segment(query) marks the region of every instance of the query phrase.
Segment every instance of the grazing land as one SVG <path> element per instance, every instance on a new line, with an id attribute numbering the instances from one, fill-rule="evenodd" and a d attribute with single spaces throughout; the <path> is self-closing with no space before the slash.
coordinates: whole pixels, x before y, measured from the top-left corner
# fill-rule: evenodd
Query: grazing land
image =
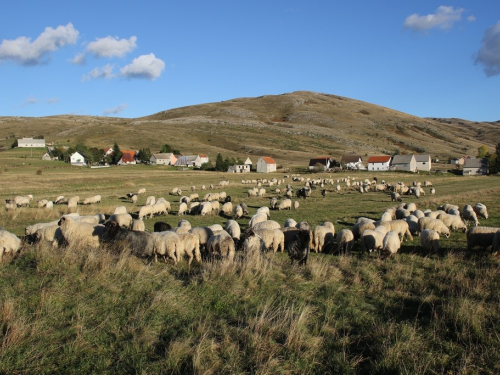
<path id="1" fill-rule="evenodd" d="M 465 233 L 453 233 L 450 237 L 441 239 L 441 252 L 429 255 L 418 245 L 418 237 L 404 243 L 399 253 L 386 260 L 375 254 L 362 255 L 357 244 L 350 257 L 329 253 L 311 254 L 306 266 L 291 265 L 286 253 L 267 253 L 259 258 L 247 259 L 240 250 L 233 264 L 214 262 L 193 263 L 189 271 L 186 263 L 151 263 L 106 246 L 92 250 L 73 245 L 62 250 L 39 244 L 24 244 L 18 256 L 4 258 L 0 271 L 0 373 L 142 373 L 146 374 L 167 373 L 258 373 L 427 374 L 432 373 L 455 374 L 500 373 L 500 266 L 498 257 L 480 249 L 466 250 Z M 57 195 L 86 197 L 101 194 L 102 203 L 77 208 L 79 214 L 112 213 L 116 206 L 124 205 L 134 217 L 149 195 L 167 198 L 173 209 L 168 215 L 145 220 L 147 230 L 152 231 L 154 221 L 165 221 L 175 226 L 180 219 L 187 219 L 195 226 L 226 223 L 227 218 L 220 216 L 176 216 L 180 197 L 168 195 L 172 188 L 179 187 L 189 195 L 191 185 L 202 197 L 201 185 L 214 185 L 213 191 L 225 191 L 235 204 L 245 202 L 249 208 L 249 216 L 237 220 L 243 229 L 247 229 L 249 219 L 260 206 L 267 206 L 276 186 L 266 187 L 266 197 L 249 199 L 246 192 L 254 184 L 242 184 L 241 179 L 278 178 L 297 173 L 306 178 L 372 179 L 374 174 L 366 172 L 342 173 L 309 173 L 299 168 L 283 173 L 241 175 L 200 171 L 180 171 L 170 167 L 142 165 L 96 169 L 71 167 L 61 162 L 44 162 L 27 150 L 3 151 L 0 173 L 0 199 L 5 200 L 15 195 L 34 194 L 34 201 L 29 208 L 0 212 L 0 225 L 21 237 L 26 225 L 54 220 L 69 211 L 66 205 L 55 206 L 52 210 L 34 208 L 38 199 L 54 200 Z M 436 190 L 435 196 L 403 197 L 403 202 L 415 202 L 420 209 L 435 209 L 444 202 L 462 205 L 482 202 L 488 206 L 489 220 L 480 219 L 481 225 L 500 227 L 500 181 L 498 177 L 466 177 L 445 173 L 438 174 L 376 173 L 377 178 L 389 183 L 431 180 Z M 394 205 L 386 192 L 360 193 L 347 190 L 337 194 L 334 186 L 327 185 L 324 198 L 316 188 L 310 198 L 299 200 L 300 208 L 289 211 L 271 211 L 271 218 L 282 224 L 288 218 L 307 222 L 313 227 L 325 221 L 334 222 L 336 231 L 351 227 L 360 215 L 378 220 L 386 208 Z M 133 205 L 125 195 L 144 187 L 148 191 Z M 289 178 L 284 181 L 297 188 L 304 185 Z M 220 180 L 229 180 L 229 187 L 217 187 Z"/>

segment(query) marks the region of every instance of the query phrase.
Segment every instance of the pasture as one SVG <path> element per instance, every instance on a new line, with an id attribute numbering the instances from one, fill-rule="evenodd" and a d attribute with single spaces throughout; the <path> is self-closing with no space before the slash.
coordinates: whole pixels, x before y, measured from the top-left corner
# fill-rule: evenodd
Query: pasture
<path id="1" fill-rule="evenodd" d="M 465 374 L 500 372 L 500 337 L 499 258 L 479 249 L 467 253 L 464 233 L 452 233 L 449 239 L 441 238 L 442 253 L 427 255 L 418 244 L 418 237 L 404 243 L 399 253 L 386 260 L 375 254 L 361 255 L 357 245 L 351 256 L 312 253 L 306 266 L 291 265 L 286 253 L 267 253 L 261 258 L 249 260 L 239 251 L 234 264 L 194 263 L 189 273 L 186 263 L 152 263 L 124 254 L 117 254 L 107 246 L 93 251 L 72 246 L 66 249 L 53 249 L 45 245 L 24 245 L 20 253 L 12 259 L 6 256 L 0 270 L 0 325 L 0 373 L 208 373 L 301 373 L 384 374 L 391 373 L 424 374 L 432 373 Z M 247 190 L 255 185 L 240 184 L 242 179 L 273 178 L 282 179 L 285 173 L 239 175 L 198 171 L 179 171 L 163 166 L 133 166 L 96 169 L 71 167 L 61 162 L 44 162 L 18 150 L 1 153 L 0 197 L 3 201 L 16 195 L 34 194 L 34 201 L 29 208 L 0 212 L 0 225 L 20 236 L 26 225 L 53 220 L 68 212 L 67 205 L 56 206 L 51 210 L 35 208 L 37 199 L 54 200 L 57 195 L 87 197 L 100 193 L 103 203 L 76 208 L 81 215 L 100 213 L 111 214 L 116 206 L 123 205 L 134 216 L 149 195 L 164 197 L 171 203 L 172 213 L 144 221 L 151 232 L 155 221 L 165 221 L 175 226 L 180 219 L 187 219 L 195 226 L 226 223 L 223 216 L 176 216 L 180 197 L 168 195 L 172 188 L 179 187 L 188 195 L 193 184 L 202 198 L 201 185 L 216 185 L 212 191 L 224 191 L 232 197 L 233 204 L 244 202 L 249 206 L 249 216 L 237 220 L 244 231 L 250 218 L 260 206 L 267 206 L 276 186 L 266 187 L 266 197 L 248 199 Z M 415 202 L 420 209 L 435 209 L 444 202 L 462 205 L 481 202 L 487 205 L 490 217 L 479 221 L 486 226 L 500 226 L 500 181 L 498 177 L 467 177 L 448 175 L 355 172 L 330 175 L 335 180 L 350 176 L 360 181 L 375 176 L 390 183 L 431 180 L 436 190 L 434 196 L 404 197 L 404 202 Z M 336 231 L 352 227 L 359 215 L 379 219 L 384 210 L 392 205 L 389 193 L 347 191 L 343 189 L 338 195 L 330 185 L 324 198 L 316 188 L 310 198 L 299 200 L 300 208 L 289 211 L 271 211 L 271 219 L 282 223 L 288 218 L 307 222 L 313 227 L 324 221 L 334 222 Z M 125 195 L 140 188 L 147 190 L 134 206 Z M 330 178 L 328 173 L 302 174 L 302 178 Z M 229 187 L 216 187 L 221 180 L 229 180 Z M 304 184 L 285 180 L 297 189 Z"/>

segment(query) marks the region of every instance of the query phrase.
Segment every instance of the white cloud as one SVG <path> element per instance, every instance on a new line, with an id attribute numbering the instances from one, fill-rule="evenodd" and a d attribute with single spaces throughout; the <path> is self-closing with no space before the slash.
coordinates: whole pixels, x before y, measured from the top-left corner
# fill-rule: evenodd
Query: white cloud
<path id="1" fill-rule="evenodd" d="M 132 36 L 129 40 L 125 39 L 119 39 L 109 36 L 103 38 L 99 38 L 95 41 L 88 44 L 85 50 L 97 57 L 123 57 L 127 53 L 131 51 L 136 48 L 136 44 L 137 36 Z"/>
<path id="2" fill-rule="evenodd" d="M 74 58 L 69 61 L 74 65 L 84 65 L 86 62 L 86 55 L 83 53 L 78 53 Z"/>
<path id="3" fill-rule="evenodd" d="M 142 55 L 134 59 L 133 59 L 132 63 L 120 69 L 121 75 L 128 78 L 133 78 L 154 80 L 160 76 L 162 72 L 165 67 L 165 63 L 160 59 L 156 58 L 154 54 L 152 53 L 148 55 Z"/>
<path id="4" fill-rule="evenodd" d="M 47 105 L 48 104 L 52 104 L 57 103 L 59 102 L 59 98 L 57 97 L 53 97 L 55 98 L 50 98 L 46 100 Z"/>
<path id="5" fill-rule="evenodd" d="M 27 66 L 35 65 L 43 63 L 45 58 L 50 52 L 54 51 L 63 46 L 76 43 L 79 33 L 70 22 L 65 26 L 59 26 L 55 29 L 48 27 L 32 42 L 30 38 L 22 36 L 12 40 L 8 40 L 4 39 L 0 45 L 0 62 L 10 60 L 16 63 Z"/>
<path id="6" fill-rule="evenodd" d="M 109 79 L 117 77 L 115 76 L 117 75 L 113 74 L 114 66 L 115 65 L 109 64 L 108 64 L 100 68 L 98 67 L 95 68 L 90 72 L 82 77 L 82 81 L 87 81 L 93 79 Z"/>
<path id="7" fill-rule="evenodd" d="M 446 30 L 451 29 L 455 22 L 461 21 L 461 15 L 465 10 L 462 8 L 455 9 L 451 6 L 439 6 L 435 13 L 422 16 L 418 14 L 413 14 L 407 17 L 404 23 L 404 27 L 413 31 L 418 32 L 426 31 L 435 28 Z"/>
<path id="8" fill-rule="evenodd" d="M 29 106 L 27 105 L 37 104 L 39 101 L 36 97 L 30 96 L 24 101 L 23 106 Z"/>
<path id="9" fill-rule="evenodd" d="M 479 50 L 476 57 L 476 64 L 481 64 L 486 75 L 489 77 L 497 75 L 500 75 L 500 20 L 494 25 L 489 27 L 485 32 L 483 36 L 481 48 Z"/>
<path id="10" fill-rule="evenodd" d="M 103 115 L 105 116 L 113 114 L 117 114 L 120 113 L 128 107 L 128 104 L 121 104 L 120 106 L 113 108 L 106 109 L 103 111 Z"/>
<path id="11" fill-rule="evenodd" d="M 470 22 L 475 22 L 477 20 L 476 16 L 472 15 L 471 15 L 467 17 L 467 21 Z"/>

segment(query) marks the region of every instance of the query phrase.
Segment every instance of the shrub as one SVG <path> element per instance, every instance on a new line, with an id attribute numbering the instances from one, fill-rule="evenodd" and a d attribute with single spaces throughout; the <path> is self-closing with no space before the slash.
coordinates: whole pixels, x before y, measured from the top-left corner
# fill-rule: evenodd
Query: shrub
<path id="1" fill-rule="evenodd" d="M 38 171 L 37 169 L 36 175 L 42 175 L 42 171 L 40 168 Z"/>

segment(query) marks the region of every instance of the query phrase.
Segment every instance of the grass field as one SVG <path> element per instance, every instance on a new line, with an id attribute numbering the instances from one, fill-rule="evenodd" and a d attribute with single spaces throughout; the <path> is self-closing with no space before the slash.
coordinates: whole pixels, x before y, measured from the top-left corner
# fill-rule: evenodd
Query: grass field
<path id="1" fill-rule="evenodd" d="M 186 261 L 177 265 L 159 263 L 148 266 L 145 261 L 125 254 L 117 255 L 110 248 L 91 250 L 74 247 L 54 250 L 44 245 L 24 245 L 20 254 L 12 259 L 7 257 L 0 269 L 0 373 L 142 373 L 194 373 L 215 374 L 231 373 L 369 374 L 494 374 L 500 372 L 500 337 L 499 258 L 478 249 L 467 253 L 464 233 L 453 233 L 450 238 L 441 240 L 442 253 L 427 256 L 418 245 L 418 237 L 404 244 L 399 254 L 384 260 L 373 254 L 362 256 L 357 246 L 352 255 L 312 254 L 306 267 L 291 266 L 286 253 L 268 254 L 256 259 L 247 259 L 239 251 L 234 264 L 194 263 L 189 273 Z M 267 188 L 267 198 L 249 199 L 246 193 L 252 185 L 241 185 L 241 179 L 264 177 L 254 173 L 245 176 L 223 173 L 175 170 L 167 167 L 134 166 L 100 169 L 78 168 L 57 162 L 43 162 L 17 150 L 2 153 L 0 181 L 0 199 L 23 194 L 34 194 L 33 207 L 0 213 L 0 225 L 20 236 L 26 225 L 55 219 L 68 210 L 66 206 L 56 206 L 50 211 L 35 208 L 38 199 L 53 199 L 59 195 L 84 197 L 101 193 L 102 204 L 78 207 L 79 214 L 112 213 L 116 206 L 123 205 L 134 215 L 149 195 L 162 196 L 171 202 L 172 211 L 169 215 L 145 221 L 149 231 L 157 219 L 175 225 L 182 218 L 176 216 L 180 197 L 167 194 L 175 186 L 187 191 L 192 186 L 211 185 L 227 178 L 229 187 L 214 189 L 231 195 L 234 204 L 246 202 L 251 216 L 259 207 L 268 205 L 272 188 Z M 359 215 L 377 219 L 391 203 L 388 193 L 333 192 L 332 186 L 324 198 L 316 191 L 294 211 L 271 211 L 271 218 L 281 223 L 290 217 L 314 226 L 326 220 L 333 222 L 337 231 L 351 227 Z M 435 197 L 405 198 L 405 202 L 415 202 L 420 209 L 435 208 L 442 203 L 467 204 L 482 202 L 488 206 L 490 219 L 480 221 L 482 225 L 500 227 L 500 180 L 496 177 L 472 177 L 394 173 L 379 173 L 378 178 L 390 182 L 431 180 L 436 190 Z M 186 216 L 193 226 L 224 223 L 227 218 Z M 135 206 L 124 198 L 126 193 L 143 187 L 148 190 Z M 359 179 L 372 178 L 372 173 L 354 173 L 349 176 Z M 249 216 L 238 220 L 243 229 L 247 227 Z M 330 177 L 326 174 L 306 174 L 302 177 Z M 349 174 L 331 174 L 332 179 L 341 179 Z M 283 178 L 283 172 L 264 176 Z"/>

